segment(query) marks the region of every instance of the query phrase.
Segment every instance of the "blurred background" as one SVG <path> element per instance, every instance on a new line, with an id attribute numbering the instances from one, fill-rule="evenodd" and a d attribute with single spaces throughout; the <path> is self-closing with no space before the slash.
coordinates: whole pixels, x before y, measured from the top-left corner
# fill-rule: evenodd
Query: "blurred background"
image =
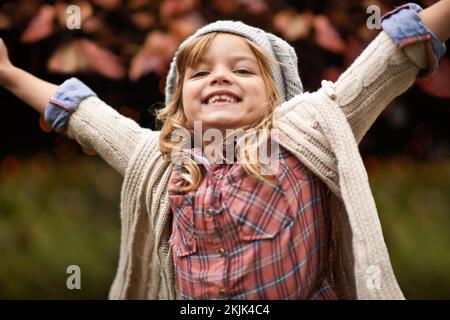
<path id="1" fill-rule="evenodd" d="M 317 91 L 322 79 L 335 80 L 380 31 L 367 28 L 367 6 L 374 4 L 380 6 L 382 14 L 408 1 L 379 1 L 327 0 L 323 1 L 241 0 L 141 0 L 43 1 L 20 0 L 16 1 L 0 1 L 0 35 L 7 45 L 14 64 L 46 80 L 59 84 L 73 75 L 86 83 L 107 103 L 145 127 L 155 128 L 154 109 L 161 107 L 168 65 L 179 43 L 204 24 L 221 19 L 240 20 L 281 36 L 294 46 L 299 56 L 300 75 L 307 91 Z M 116 270 L 119 251 L 120 220 L 119 215 L 121 177 L 90 150 L 85 150 L 63 135 L 52 132 L 37 113 L 0 87 L 0 107 L 3 111 L 0 125 L 0 298 L 61 299 L 105 299 Z M 450 62 L 448 51 L 433 78 L 428 81 L 417 80 L 413 87 L 387 107 L 359 145 L 366 166 L 395 272 L 406 297 L 412 299 L 450 299 L 450 129 L 446 122 L 450 109 Z M 81 290 L 68 290 L 66 268 L 77 264 L 81 269 Z M 69 29 L 66 24 L 72 12 L 67 12 L 68 5 L 78 5 L 81 10 L 81 30 Z M 436 1 L 415 1 L 425 7 Z"/>

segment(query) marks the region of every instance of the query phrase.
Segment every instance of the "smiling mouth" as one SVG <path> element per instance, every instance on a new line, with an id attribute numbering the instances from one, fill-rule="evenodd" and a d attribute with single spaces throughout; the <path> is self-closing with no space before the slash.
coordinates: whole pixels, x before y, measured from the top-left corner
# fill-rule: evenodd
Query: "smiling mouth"
<path id="1" fill-rule="evenodd" d="M 215 95 L 209 98 L 208 100 L 204 101 L 203 100 L 203 104 L 210 105 L 225 105 L 230 104 L 237 103 L 242 101 L 242 99 L 229 95 L 224 94 L 220 95 Z"/>
<path id="2" fill-rule="evenodd" d="M 217 102 L 209 103 L 202 103 L 203 105 L 208 106 L 223 106 L 227 105 L 236 104 L 240 103 L 242 101 L 236 101 L 232 102 L 228 101 L 215 101 Z"/>

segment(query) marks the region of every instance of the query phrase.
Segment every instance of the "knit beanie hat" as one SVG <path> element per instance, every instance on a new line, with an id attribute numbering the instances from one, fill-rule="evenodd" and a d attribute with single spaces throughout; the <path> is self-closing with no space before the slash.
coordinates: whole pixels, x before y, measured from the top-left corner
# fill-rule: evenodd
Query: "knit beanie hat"
<path id="1" fill-rule="evenodd" d="M 230 33 L 245 37 L 253 42 L 257 45 L 271 58 L 282 64 L 271 63 L 271 69 L 272 75 L 280 91 L 282 102 L 286 101 L 303 92 L 303 87 L 298 73 L 297 58 L 295 51 L 287 42 L 272 34 L 264 31 L 258 28 L 252 27 L 239 21 L 225 21 L 216 21 L 201 28 L 181 43 L 171 63 L 166 82 L 165 95 L 165 101 L 166 105 L 170 104 L 177 79 L 176 68 L 176 61 L 179 50 L 196 38 L 212 32 L 223 32 Z"/>

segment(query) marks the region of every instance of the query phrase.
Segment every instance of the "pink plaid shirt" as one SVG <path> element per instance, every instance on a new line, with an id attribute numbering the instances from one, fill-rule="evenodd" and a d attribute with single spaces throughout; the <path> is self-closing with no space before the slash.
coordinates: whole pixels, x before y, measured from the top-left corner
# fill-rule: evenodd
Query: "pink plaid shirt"
<path id="1" fill-rule="evenodd" d="M 247 175 L 241 164 L 211 164 L 200 153 L 198 149 L 190 149 L 192 155 L 199 161 L 206 174 L 198 189 L 190 192 L 177 191 L 174 187 L 186 184 L 180 180 L 180 167 L 175 166 L 169 182 L 169 200 L 173 215 L 173 230 L 170 240 L 181 298 L 186 299 L 336 299 L 336 295 L 326 279 L 330 225 L 326 185 L 311 173 L 298 159 L 285 149 L 280 146 L 278 181 L 275 188 Z"/>

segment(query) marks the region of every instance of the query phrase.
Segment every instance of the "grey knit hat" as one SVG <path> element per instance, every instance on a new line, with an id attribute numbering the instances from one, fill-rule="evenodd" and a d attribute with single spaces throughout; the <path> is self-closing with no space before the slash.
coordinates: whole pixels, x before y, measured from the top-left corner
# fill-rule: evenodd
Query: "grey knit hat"
<path id="1" fill-rule="evenodd" d="M 276 64 L 271 64 L 271 69 L 273 77 L 279 89 L 282 96 L 283 102 L 303 92 L 303 87 L 298 73 L 297 58 L 295 51 L 287 42 L 272 34 L 264 31 L 258 28 L 252 27 L 239 21 L 217 21 L 201 28 L 195 33 L 182 42 L 177 51 L 171 63 L 166 82 L 165 95 L 165 102 L 167 106 L 171 100 L 176 81 L 176 61 L 179 50 L 194 39 L 211 32 L 224 32 L 239 35 L 247 38 L 256 44 L 271 58 L 283 64 Z"/>

